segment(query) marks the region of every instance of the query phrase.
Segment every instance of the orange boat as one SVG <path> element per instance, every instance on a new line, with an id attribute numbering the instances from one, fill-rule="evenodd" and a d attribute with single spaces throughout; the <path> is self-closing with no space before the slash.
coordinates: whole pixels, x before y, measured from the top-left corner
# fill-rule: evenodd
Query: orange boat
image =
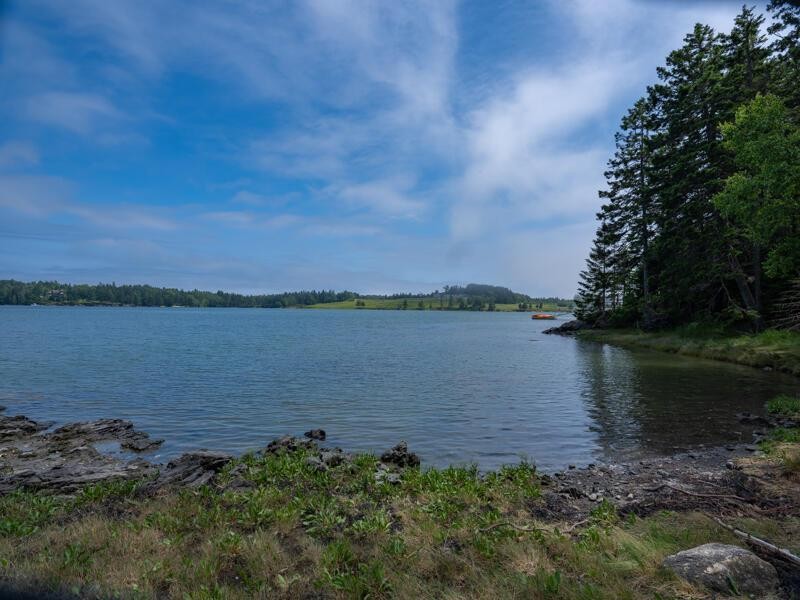
<path id="1" fill-rule="evenodd" d="M 532 315 L 531 314 L 531 318 L 535 320 L 553 320 L 556 318 L 555 315 L 548 314 L 544 313 L 536 313 Z"/>

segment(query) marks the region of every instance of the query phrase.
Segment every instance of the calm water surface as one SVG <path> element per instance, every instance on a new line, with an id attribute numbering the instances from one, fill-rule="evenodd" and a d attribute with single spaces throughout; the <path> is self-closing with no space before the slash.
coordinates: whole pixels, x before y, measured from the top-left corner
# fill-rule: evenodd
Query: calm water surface
<path id="1" fill-rule="evenodd" d="M 627 350 L 540 333 L 553 322 L 535 322 L 523 313 L 313 310 L 0 307 L 0 401 L 12 413 L 61 422 L 104 417 L 131 418 L 139 427 L 167 441 L 156 456 L 162 460 L 185 450 L 203 447 L 236 452 L 262 447 L 268 440 L 285 433 L 299 434 L 312 426 L 327 429 L 329 445 L 380 452 L 404 438 L 428 465 L 475 462 L 486 469 L 527 457 L 545 469 L 750 439 L 750 434 L 733 416 L 738 411 L 763 412 L 764 402 L 776 393 L 799 389 L 796 378 L 743 367 L 652 352 Z"/>

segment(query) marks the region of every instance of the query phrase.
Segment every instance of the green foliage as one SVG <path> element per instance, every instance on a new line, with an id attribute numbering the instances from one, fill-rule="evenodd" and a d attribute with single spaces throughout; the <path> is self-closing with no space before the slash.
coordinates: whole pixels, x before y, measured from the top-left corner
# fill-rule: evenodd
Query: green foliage
<path id="1" fill-rule="evenodd" d="M 800 396 L 779 395 L 768 402 L 767 407 L 769 413 L 778 415 L 789 416 L 800 416 Z"/>
<path id="2" fill-rule="evenodd" d="M 43 525 L 47 523 L 61 511 L 61 505 L 51 496 L 42 495 L 23 491 L 17 491 L 0 497 L 0 535 L 19 537 L 32 535 Z"/>
<path id="3" fill-rule="evenodd" d="M 726 146 L 735 156 L 740 170 L 728 178 L 723 189 L 714 199 L 716 206 L 733 222 L 744 237 L 766 249 L 765 273 L 773 278 L 792 277 L 800 273 L 800 211 L 800 129 L 791 120 L 788 112 L 780 99 L 772 95 L 758 97 L 737 109 L 735 121 L 722 126 Z"/>
<path id="4" fill-rule="evenodd" d="M 607 187 L 599 194 L 605 201 L 598 214 L 599 228 L 579 284 L 576 315 L 611 326 L 636 324 L 652 329 L 700 320 L 730 323 L 741 321 L 762 330 L 765 315 L 800 271 L 800 134 L 797 123 L 800 82 L 800 8 L 794 3 L 775 0 L 769 4 L 774 19 L 769 32 L 779 35 L 770 47 L 763 32 L 764 17 L 745 5 L 726 35 L 698 23 L 657 70 L 659 81 L 625 114 L 616 137 L 616 149 L 606 172 Z"/>

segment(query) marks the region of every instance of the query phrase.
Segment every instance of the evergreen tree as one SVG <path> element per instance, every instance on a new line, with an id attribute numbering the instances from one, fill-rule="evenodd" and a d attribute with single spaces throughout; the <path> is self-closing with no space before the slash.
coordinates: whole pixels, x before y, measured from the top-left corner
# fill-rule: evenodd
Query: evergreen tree
<path id="1" fill-rule="evenodd" d="M 608 298 L 611 287 L 609 261 L 610 263 L 609 233 L 607 225 L 603 223 L 596 234 L 590 254 L 586 261 L 586 269 L 581 272 L 578 293 L 575 301 L 576 307 L 575 314 L 579 319 L 595 321 L 605 316 L 609 307 Z"/>
<path id="2" fill-rule="evenodd" d="M 767 9 L 772 13 L 773 22 L 767 30 L 776 39 L 771 46 L 774 53 L 774 68 L 775 72 L 773 90 L 796 115 L 800 108 L 800 3 L 790 0 L 771 0 Z"/>

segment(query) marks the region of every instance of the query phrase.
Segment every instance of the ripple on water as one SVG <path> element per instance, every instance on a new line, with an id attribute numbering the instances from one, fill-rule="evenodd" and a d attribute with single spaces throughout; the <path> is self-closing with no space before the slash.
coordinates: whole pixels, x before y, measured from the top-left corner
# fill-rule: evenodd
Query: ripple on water
<path id="1" fill-rule="evenodd" d="M 527 457 L 548 471 L 564 466 L 739 440 L 748 434 L 733 418 L 740 411 L 762 412 L 764 402 L 775 393 L 797 390 L 795 379 L 744 367 L 649 352 L 636 352 L 540 333 L 549 324 L 530 320 L 527 314 L 411 311 L 354 311 L 28 307 L 0 307 L 0 401 L 10 412 L 62 422 L 101 417 L 128 418 L 155 437 L 167 439 L 157 455 L 166 459 L 183 451 L 202 447 L 238 452 L 260 447 L 276 436 L 322 426 L 328 433 L 326 444 L 378 453 L 404 438 L 427 464 L 476 463 L 484 470 Z"/>

